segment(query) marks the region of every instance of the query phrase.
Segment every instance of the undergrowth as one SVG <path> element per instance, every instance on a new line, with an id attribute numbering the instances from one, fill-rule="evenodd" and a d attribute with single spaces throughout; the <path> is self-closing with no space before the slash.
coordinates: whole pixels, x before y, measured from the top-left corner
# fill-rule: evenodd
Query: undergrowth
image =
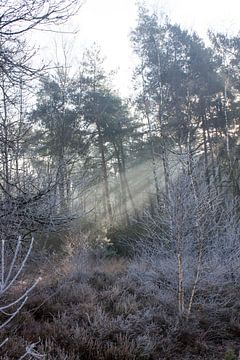
<path id="1" fill-rule="evenodd" d="M 9 327 L 1 334 L 1 338 L 9 337 L 9 341 L 1 350 L 1 360 L 19 359 L 27 343 L 37 343 L 36 348 L 39 353 L 44 354 L 46 359 L 92 360 L 159 359 L 192 359 L 228 359 L 230 355 L 229 349 L 236 354 L 239 346 L 240 326 L 240 304 L 239 299 L 240 287 L 229 287 L 221 290 L 224 299 L 224 292 L 231 292 L 233 301 L 214 308 L 207 303 L 203 305 L 196 304 L 188 322 L 183 318 L 179 317 L 174 299 L 167 301 L 161 295 L 161 289 L 157 289 L 157 285 L 146 290 L 133 274 L 133 269 L 129 261 L 120 258 L 97 261 L 91 257 L 84 263 L 85 268 L 76 266 L 77 259 L 73 262 L 46 269 L 42 276 L 43 280 L 36 288 L 24 308 Z M 205 289 L 204 297 L 211 293 L 214 289 Z"/>

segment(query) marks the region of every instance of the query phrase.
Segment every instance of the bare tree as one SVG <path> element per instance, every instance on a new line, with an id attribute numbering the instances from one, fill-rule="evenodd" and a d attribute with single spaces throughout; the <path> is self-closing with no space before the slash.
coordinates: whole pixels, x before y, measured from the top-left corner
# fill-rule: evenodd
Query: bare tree
<path id="1" fill-rule="evenodd" d="M 35 52 L 34 49 L 30 49 L 27 45 L 26 41 L 23 36 L 32 29 L 36 29 L 42 25 L 60 24 L 65 22 L 72 16 L 76 14 L 82 4 L 82 0 L 36 0 L 5 0 L 1 3 L 0 20 L 0 71 L 6 75 L 13 82 L 17 81 L 25 75 L 32 75 L 39 71 L 30 65 L 30 61 Z"/>
<path id="2" fill-rule="evenodd" d="M 34 29 L 42 30 L 41 25 L 61 24 L 77 13 L 82 2 L 77 0 L 2 0 L 0 14 L 0 97 L 0 155 L 2 162 L 0 173 L 0 239 L 1 243 L 0 256 L 0 307 L 1 319 L 0 330 L 4 329 L 19 313 L 26 302 L 30 293 L 38 283 L 39 279 L 31 285 L 13 300 L 7 301 L 9 293 L 17 283 L 31 252 L 33 245 L 33 237 L 26 248 L 26 241 L 22 242 L 22 237 L 27 237 L 39 227 L 55 226 L 56 224 L 51 215 L 53 207 L 52 193 L 56 185 L 52 183 L 50 178 L 43 186 L 33 171 L 29 160 L 27 164 L 29 171 L 25 171 L 26 160 L 23 155 L 29 133 L 29 126 L 26 126 L 27 121 L 23 121 L 24 117 L 23 102 L 27 102 L 27 98 L 23 99 L 23 94 L 27 79 L 38 74 L 41 69 L 32 67 L 31 60 L 36 51 L 28 47 L 25 36 L 28 32 Z M 28 357 L 39 359 L 43 357 L 34 350 L 35 343 L 27 347 L 25 352 L 20 359 Z M 4 339 L 0 345 L 0 349 L 4 346 L 8 339 Z M 62 223 L 62 219 L 58 219 L 57 222 Z"/>
<path id="3" fill-rule="evenodd" d="M 200 172 L 195 169 L 190 177 L 186 174 L 181 174 L 170 189 L 169 196 L 163 200 L 162 205 L 153 214 L 147 211 L 143 223 L 145 231 L 141 241 L 138 245 L 140 253 L 130 268 L 130 275 L 135 277 L 148 291 L 160 291 L 162 301 L 174 302 L 177 306 L 179 315 L 189 318 L 196 302 L 204 304 L 219 301 L 226 303 L 231 300 L 231 295 L 222 297 L 218 294 L 224 286 L 234 285 L 240 276 L 239 258 L 240 250 L 239 239 L 240 229 L 239 218 L 237 213 L 238 199 L 232 198 L 228 195 L 220 194 L 214 189 L 209 192 L 209 188 L 205 181 L 204 171 Z M 208 297 L 204 296 L 205 289 L 212 289 L 212 293 Z"/>
<path id="4" fill-rule="evenodd" d="M 54 204 L 52 194 L 57 185 L 53 183 L 54 174 L 50 174 L 43 183 L 40 175 L 33 168 L 34 157 L 33 152 L 34 146 L 30 146 L 31 128 L 32 124 L 27 113 L 27 107 L 28 99 L 26 87 L 26 80 L 39 72 L 40 68 L 34 68 L 31 64 L 31 59 L 34 53 L 34 49 L 29 49 L 25 37 L 30 31 L 42 25 L 62 24 L 77 12 L 82 2 L 78 0 L 11 0 L 2 2 L 0 13 L 0 157 L 1 161 L 0 172 L 0 203 L 1 237 L 7 239 L 14 239 L 19 233 L 24 236 L 40 226 L 46 226 L 46 219 L 48 224 L 52 223 L 52 212 Z"/>

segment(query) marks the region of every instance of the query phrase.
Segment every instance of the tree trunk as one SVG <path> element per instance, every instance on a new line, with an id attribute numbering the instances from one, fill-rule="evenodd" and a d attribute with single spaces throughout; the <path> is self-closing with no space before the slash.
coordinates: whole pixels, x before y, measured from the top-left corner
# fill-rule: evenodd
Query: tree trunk
<path id="1" fill-rule="evenodd" d="M 106 162 L 104 146 L 103 142 L 102 133 L 99 124 L 96 122 L 98 134 L 99 142 L 99 148 L 101 156 L 102 166 L 103 183 L 104 185 L 105 198 L 107 209 L 109 220 L 111 224 L 113 222 L 112 205 L 111 207 L 110 194 L 109 187 L 107 170 L 107 166 Z"/>
<path id="2" fill-rule="evenodd" d="M 152 135 L 152 128 L 150 119 L 147 108 L 146 101 L 145 103 L 145 108 L 148 125 L 148 132 L 150 143 L 151 151 L 152 169 L 154 181 L 157 200 L 158 206 L 160 203 L 160 192 L 158 180 L 157 173 L 157 168 L 155 155 L 154 146 Z"/>
<path id="3" fill-rule="evenodd" d="M 163 166 L 164 176 L 165 186 L 165 190 L 167 198 L 169 198 L 169 183 L 170 179 L 169 168 L 168 157 L 167 159 L 166 143 L 165 136 L 163 132 L 162 116 L 161 111 L 161 105 L 159 105 L 158 112 L 158 116 L 160 127 L 160 132 L 162 141 L 161 152 Z"/>
<path id="4" fill-rule="evenodd" d="M 202 115 L 202 129 L 203 135 L 204 153 L 204 160 L 205 174 L 205 178 L 207 186 L 209 186 L 210 182 L 209 173 L 208 154 L 207 138 L 206 133 L 206 119 L 205 115 Z"/>
<path id="5" fill-rule="evenodd" d="M 127 202 L 126 189 L 125 182 L 123 174 L 123 166 L 120 157 L 118 146 L 115 144 L 114 143 L 114 147 L 117 159 L 119 175 L 120 179 L 121 193 L 120 205 L 122 209 L 122 204 L 123 206 L 124 212 L 124 216 L 126 220 L 127 224 L 129 222 L 129 218 L 127 208 Z"/>
<path id="6" fill-rule="evenodd" d="M 129 197 L 130 203 L 131 201 L 132 208 L 136 215 L 137 212 L 135 204 L 130 188 L 129 183 L 127 177 L 126 171 L 125 156 L 122 142 L 121 140 L 120 146 L 120 150 L 121 154 L 122 164 L 123 175 L 125 186 Z"/>
<path id="7" fill-rule="evenodd" d="M 66 211 L 67 205 L 65 193 L 65 173 L 64 160 L 62 156 L 61 156 L 59 160 L 58 177 L 57 182 L 58 180 L 58 185 L 60 201 L 60 210 L 62 211 Z"/>

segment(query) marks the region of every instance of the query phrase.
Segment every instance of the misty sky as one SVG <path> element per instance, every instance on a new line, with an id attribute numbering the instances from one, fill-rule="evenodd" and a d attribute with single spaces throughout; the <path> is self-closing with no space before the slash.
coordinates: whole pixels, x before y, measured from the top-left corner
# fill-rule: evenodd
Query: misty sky
<path id="1" fill-rule="evenodd" d="M 94 41 L 99 44 L 102 49 L 102 53 L 106 56 L 106 68 L 114 70 L 118 70 L 115 81 L 116 86 L 120 89 L 122 95 L 128 95 L 131 90 L 130 86 L 133 63 L 133 56 L 129 39 L 129 33 L 136 23 L 137 13 L 137 6 L 135 0 L 86 0 L 78 15 L 71 19 L 70 23 L 61 30 L 78 30 L 77 35 L 65 34 L 58 35 L 47 32 L 35 32 L 34 36 L 42 49 L 45 58 L 56 58 L 56 47 L 58 48 L 57 55 L 61 60 L 61 43 L 68 43 L 69 51 L 69 58 L 72 65 L 74 63 L 73 59 L 80 58 L 84 47 L 91 45 Z M 232 33 L 237 33 L 240 28 L 239 18 L 240 8 L 240 0 L 203 0 L 199 1 L 191 0 L 146 0 L 144 4 L 158 11 L 162 11 L 168 15 L 170 19 L 180 24 L 185 28 L 197 31 L 203 37 L 205 36 L 208 28 L 215 30 Z M 57 46 L 53 45 L 55 40 Z"/>

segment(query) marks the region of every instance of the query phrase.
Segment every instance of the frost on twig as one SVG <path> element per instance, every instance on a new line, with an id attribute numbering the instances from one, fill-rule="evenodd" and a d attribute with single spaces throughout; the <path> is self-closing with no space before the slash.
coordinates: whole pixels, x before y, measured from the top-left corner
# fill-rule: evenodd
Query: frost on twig
<path id="1" fill-rule="evenodd" d="M 11 289 L 15 285 L 21 274 L 32 250 L 33 244 L 33 237 L 24 256 L 21 257 L 22 244 L 21 237 L 19 236 L 14 250 L 9 260 L 9 252 L 6 246 L 6 243 L 4 239 L 1 240 L 1 247 L 0 254 L 1 258 L 0 275 L 0 313 L 3 315 L 4 319 L 0 324 L 0 330 L 3 330 L 7 325 L 20 311 L 26 302 L 30 293 L 40 280 L 39 278 L 29 287 L 20 295 L 14 300 L 10 301 L 6 304 L 2 304 L 3 298 Z M 33 349 L 36 344 L 31 344 L 26 348 L 26 352 L 19 360 L 25 358 L 28 354 L 37 359 L 43 356 L 39 354 Z M 5 338 L 0 345 L 0 348 L 4 346 L 7 342 L 9 338 Z"/>
<path id="2" fill-rule="evenodd" d="M 33 343 L 35 344 L 32 344 L 26 347 L 26 351 L 25 354 L 20 357 L 19 360 L 25 359 L 28 356 L 30 356 L 34 358 L 35 359 L 44 359 L 45 357 L 45 355 L 43 355 L 37 352 L 34 348 L 37 344 L 38 343 Z"/>
<path id="3" fill-rule="evenodd" d="M 233 302 L 234 290 L 240 279 L 240 267 L 239 263 L 240 251 L 240 243 L 239 198 L 228 196 L 215 189 L 210 189 L 197 171 L 192 182 L 187 174 L 181 174 L 175 179 L 174 186 L 169 186 L 170 197 L 163 200 L 164 208 L 160 206 L 153 212 L 146 210 L 142 222 L 143 233 L 138 242 L 138 251 L 128 270 L 129 277 L 141 285 L 144 292 L 154 292 L 160 296 L 163 304 L 172 303 L 178 309 L 178 315 L 188 320 L 194 309 L 200 305 L 210 308 L 216 308 Z"/>

